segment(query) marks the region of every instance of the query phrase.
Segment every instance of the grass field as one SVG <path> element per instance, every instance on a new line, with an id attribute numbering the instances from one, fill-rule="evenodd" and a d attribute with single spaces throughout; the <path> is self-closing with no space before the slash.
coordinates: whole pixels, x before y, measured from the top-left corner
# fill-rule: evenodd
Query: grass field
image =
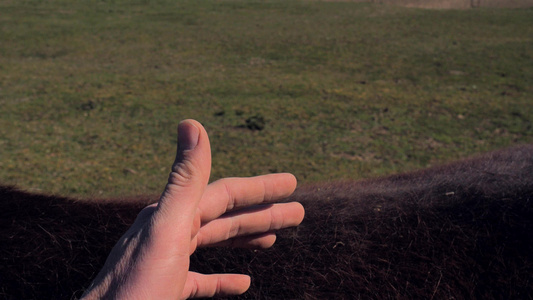
<path id="1" fill-rule="evenodd" d="M 213 152 L 213 179 L 230 176 L 244 176 L 283 171 L 293 172 L 302 182 L 368 177 L 410 170 L 513 144 L 533 142 L 533 9 L 422 10 L 365 3 L 285 1 L 22 1 L 0 1 L 0 182 L 33 190 L 80 196 L 156 193 L 162 190 L 174 155 L 176 126 L 180 119 L 193 118 L 203 123 L 210 134 Z M 250 130 L 246 125 L 262 125 L 261 118 L 265 121 L 263 130 Z"/>

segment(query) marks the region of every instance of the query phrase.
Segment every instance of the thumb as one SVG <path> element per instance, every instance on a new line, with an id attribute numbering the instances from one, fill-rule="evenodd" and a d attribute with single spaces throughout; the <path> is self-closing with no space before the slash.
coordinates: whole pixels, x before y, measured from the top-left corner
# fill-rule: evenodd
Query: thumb
<path id="1" fill-rule="evenodd" d="M 209 179 L 211 166 L 211 154 L 208 136 L 204 128 L 198 121 L 188 119 L 181 122 L 178 126 L 178 145 L 176 157 L 166 186 L 158 205 L 157 214 L 161 214 L 164 219 L 174 225 L 180 225 L 175 222 L 185 221 L 192 225 L 192 219 L 196 213 L 196 209 L 206 187 Z"/>

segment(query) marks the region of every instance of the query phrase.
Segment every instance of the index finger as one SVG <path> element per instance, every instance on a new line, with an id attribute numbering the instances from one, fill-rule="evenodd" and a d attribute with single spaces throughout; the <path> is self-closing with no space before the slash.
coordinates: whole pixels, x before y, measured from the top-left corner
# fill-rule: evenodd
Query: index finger
<path id="1" fill-rule="evenodd" d="M 202 223 L 208 222 L 217 218 L 223 214 L 229 211 L 248 206 L 263 203 L 270 203 L 287 197 L 292 194 L 296 187 L 297 182 L 295 176 L 289 173 L 281 173 L 277 174 L 270 174 L 247 178 L 227 178 L 216 181 L 208 185 L 201 199 L 198 207 L 201 213 L 201 219 Z"/>

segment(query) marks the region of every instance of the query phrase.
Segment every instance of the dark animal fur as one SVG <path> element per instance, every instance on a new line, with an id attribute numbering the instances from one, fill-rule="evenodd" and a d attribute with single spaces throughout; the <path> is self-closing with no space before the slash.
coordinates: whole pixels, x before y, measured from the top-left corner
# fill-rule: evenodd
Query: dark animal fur
<path id="1" fill-rule="evenodd" d="M 203 272 L 235 272 L 251 274 L 253 287 L 241 299 L 455 299 L 533 299 L 533 145 L 517 147 L 440 167 L 378 179 L 306 186 L 298 189 L 290 199 L 302 202 L 306 209 L 306 218 L 300 227 L 279 232 L 277 243 L 270 250 L 256 251 L 237 249 L 199 249 L 192 259 L 192 269 Z M 0 187 L 0 248 L 2 261 L 0 265 L 0 297 L 16 299 L 34 298 L 43 299 L 73 298 L 79 296 L 100 268 L 114 243 L 132 222 L 149 197 L 119 203 L 111 201 L 87 203 L 71 199 L 30 194 L 8 187 Z"/>

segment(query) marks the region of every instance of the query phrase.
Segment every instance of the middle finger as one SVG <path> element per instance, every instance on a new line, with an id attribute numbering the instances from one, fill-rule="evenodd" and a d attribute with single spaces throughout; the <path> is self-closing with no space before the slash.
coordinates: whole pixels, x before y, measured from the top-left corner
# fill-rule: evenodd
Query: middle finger
<path id="1" fill-rule="evenodd" d="M 202 226 L 196 237 L 198 247 L 211 245 L 217 243 L 233 238 L 264 233 L 280 229 L 299 225 L 303 219 L 304 215 L 304 208 L 299 202 L 292 202 L 290 203 L 282 203 L 266 205 L 259 205 L 251 208 L 229 213 Z"/>
<path id="2" fill-rule="evenodd" d="M 215 219 L 227 212 L 240 208 L 256 204 L 273 202 L 287 197 L 292 194 L 296 186 L 296 179 L 293 174 L 285 173 L 271 174 L 247 178 L 227 178 L 216 181 L 207 186 L 198 207 L 201 214 L 201 219 L 202 223 L 206 223 Z"/>

